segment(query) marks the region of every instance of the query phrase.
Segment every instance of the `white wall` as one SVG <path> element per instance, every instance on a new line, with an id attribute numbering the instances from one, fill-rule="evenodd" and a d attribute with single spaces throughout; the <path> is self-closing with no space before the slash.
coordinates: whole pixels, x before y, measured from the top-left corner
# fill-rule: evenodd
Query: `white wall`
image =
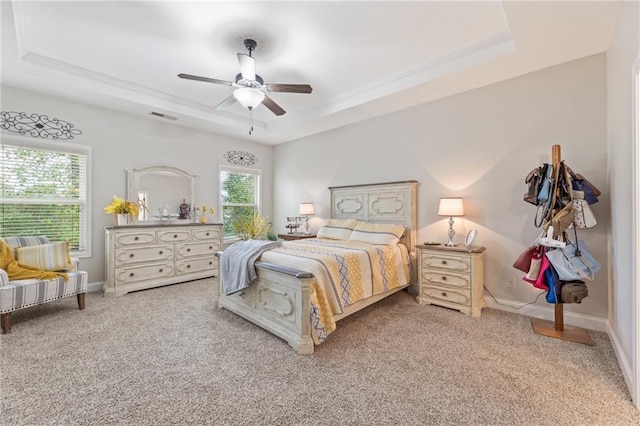
<path id="1" fill-rule="evenodd" d="M 89 272 L 89 283 L 103 282 L 105 277 L 104 258 L 104 227 L 114 225 L 113 217 L 104 213 L 103 207 L 116 195 L 126 197 L 126 174 L 125 169 L 153 165 L 170 165 L 199 176 L 196 192 L 197 203 L 215 207 L 218 212 L 218 176 L 220 164 L 228 164 L 223 156 L 229 150 L 241 150 L 251 152 L 260 161 L 251 168 L 261 169 L 264 183 L 262 197 L 264 214 L 271 215 L 272 186 L 272 148 L 210 133 L 194 130 L 147 116 L 135 116 L 97 107 L 7 87 L 2 87 L 2 111 L 12 111 L 45 114 L 49 117 L 68 121 L 83 133 L 70 142 L 92 146 L 92 186 L 91 190 L 92 218 L 92 258 L 81 259 L 81 268 Z M 175 194 L 174 205 L 179 205 L 185 194 Z"/>
<path id="2" fill-rule="evenodd" d="M 635 144 L 633 127 L 638 122 L 637 112 L 634 120 L 633 70 L 634 62 L 640 59 L 640 8 L 638 2 L 622 2 L 616 33 L 607 53 L 608 133 L 609 173 L 611 196 L 611 213 L 610 238 L 608 243 L 611 261 L 611 287 L 610 332 L 623 373 L 631 391 L 635 404 L 640 407 L 638 384 L 640 377 L 638 362 L 638 333 L 637 276 L 633 276 L 633 267 L 638 265 L 638 252 L 634 252 L 632 230 L 634 203 L 638 202 L 638 189 L 632 185 L 635 174 L 633 156 Z"/>
<path id="3" fill-rule="evenodd" d="M 475 243 L 487 247 L 485 259 L 485 286 L 497 298 L 517 306 L 534 300 L 538 292 L 530 285 L 520 280 L 521 274 L 511 266 L 518 254 L 534 241 L 539 232 L 533 225 L 534 207 L 521 200 L 525 190 L 524 177 L 534 167 L 550 160 L 552 144 L 561 144 L 563 157 L 575 171 L 583 174 L 604 192 L 593 208 L 599 222 L 596 228 L 580 233 L 595 256 L 607 271 L 606 244 L 610 210 L 607 187 L 606 100 L 606 57 L 600 54 L 367 121 L 277 146 L 274 155 L 274 223 L 280 233 L 285 231 L 285 217 L 296 214 L 299 201 L 313 201 L 316 205 L 316 214 L 310 223 L 313 231 L 330 215 L 328 186 L 407 180 L 419 180 L 418 241 L 446 241 L 446 219 L 437 216 L 438 199 L 444 196 L 463 196 L 467 215 L 456 223 L 456 242 L 461 242 L 469 228 L 480 230 Z M 565 305 L 565 321 L 569 324 L 586 316 L 594 320 L 587 324 L 604 331 L 607 317 L 607 274 L 603 271 L 589 286 L 590 296 L 580 304 Z M 553 318 L 552 309 L 541 296 L 539 303 L 526 311 L 530 315 Z M 507 287 L 507 278 L 517 276 L 517 287 L 513 289 Z"/>

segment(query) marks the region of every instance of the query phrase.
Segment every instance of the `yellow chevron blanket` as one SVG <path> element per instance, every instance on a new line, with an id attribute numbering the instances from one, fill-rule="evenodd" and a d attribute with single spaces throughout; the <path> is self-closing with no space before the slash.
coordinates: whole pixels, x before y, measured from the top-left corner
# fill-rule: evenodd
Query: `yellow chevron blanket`
<path id="1" fill-rule="evenodd" d="M 57 272 L 45 271 L 25 265 L 23 265 L 16 261 L 12 250 L 5 242 L 0 240 L 0 268 L 6 271 L 10 280 L 37 279 L 55 279 L 58 277 L 62 277 L 66 280 L 68 280 L 68 274 L 61 272 Z"/>
<path id="2" fill-rule="evenodd" d="M 354 241 L 311 239 L 287 241 L 280 247 L 263 254 L 260 260 L 313 273 L 314 278 L 311 282 L 311 310 L 312 336 L 316 344 L 321 343 L 336 327 L 333 315 L 343 313 L 344 308 L 369 297 L 386 292 L 410 282 L 409 259 L 406 247 L 402 246 L 375 245 Z"/>

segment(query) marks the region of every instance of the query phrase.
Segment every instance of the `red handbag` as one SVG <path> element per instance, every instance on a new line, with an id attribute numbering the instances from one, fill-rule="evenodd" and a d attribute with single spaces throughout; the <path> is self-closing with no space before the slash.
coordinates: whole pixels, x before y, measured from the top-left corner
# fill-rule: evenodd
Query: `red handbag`
<path id="1" fill-rule="evenodd" d="M 523 272 L 528 273 L 531 267 L 531 263 L 533 258 L 536 254 L 538 252 L 538 248 L 534 247 L 530 247 L 521 253 L 520 255 L 513 264 L 513 267 Z"/>

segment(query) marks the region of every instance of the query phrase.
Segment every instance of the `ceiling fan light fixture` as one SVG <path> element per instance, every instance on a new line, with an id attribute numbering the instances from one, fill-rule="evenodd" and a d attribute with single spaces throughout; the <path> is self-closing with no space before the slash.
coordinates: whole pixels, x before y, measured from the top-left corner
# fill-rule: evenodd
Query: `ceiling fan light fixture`
<path id="1" fill-rule="evenodd" d="M 251 110 L 258 106 L 264 99 L 265 95 L 263 91 L 255 88 L 243 87 L 235 90 L 233 94 L 237 101 L 244 107 Z"/>

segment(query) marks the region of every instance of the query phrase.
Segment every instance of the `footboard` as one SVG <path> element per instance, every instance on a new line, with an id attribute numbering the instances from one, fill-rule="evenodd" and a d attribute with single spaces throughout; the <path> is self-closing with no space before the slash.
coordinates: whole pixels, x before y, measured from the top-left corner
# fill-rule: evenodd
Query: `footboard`
<path id="1" fill-rule="evenodd" d="M 231 311 L 285 340 L 299 354 L 309 354 L 313 352 L 314 346 L 311 334 L 310 317 L 310 281 L 314 274 L 262 262 L 256 262 L 255 266 L 258 278 L 247 289 L 229 296 L 223 294 L 223 284 L 224 276 L 220 276 L 218 306 Z"/>

